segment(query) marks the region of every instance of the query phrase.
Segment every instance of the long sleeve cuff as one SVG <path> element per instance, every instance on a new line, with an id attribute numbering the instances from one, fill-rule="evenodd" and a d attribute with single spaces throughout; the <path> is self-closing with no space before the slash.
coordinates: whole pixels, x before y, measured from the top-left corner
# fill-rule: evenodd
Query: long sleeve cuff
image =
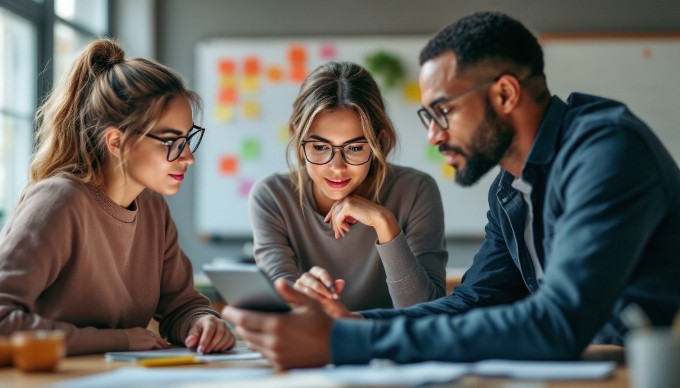
<path id="1" fill-rule="evenodd" d="M 187 318 L 183 320 L 179 330 L 179 337 L 176 338 L 176 342 L 179 344 L 183 344 L 185 342 L 189 332 L 195 321 L 203 316 L 208 315 L 212 315 L 216 317 L 221 319 L 221 316 L 211 308 L 207 307 L 205 308 L 199 308 L 194 310 Z"/>
<path id="2" fill-rule="evenodd" d="M 347 319 L 343 319 L 334 321 L 331 332 L 331 359 L 334 364 L 367 364 L 372 358 L 372 351 L 370 341 L 370 334 L 372 330 L 374 322 L 365 320 Z"/>
<path id="3" fill-rule="evenodd" d="M 407 277 L 416 270 L 418 264 L 413 255 L 406 239 L 402 231 L 399 235 L 389 242 L 384 244 L 375 244 L 381 258 L 389 258 L 389 260 L 382 260 L 386 275 L 388 281 L 398 281 Z"/>
<path id="4" fill-rule="evenodd" d="M 98 329 L 90 327 L 73 330 L 70 336 L 67 335 L 67 352 L 68 356 L 72 356 L 86 354 L 100 353 L 108 351 L 127 351 L 130 347 L 127 336 L 124 330 L 120 329 Z"/>

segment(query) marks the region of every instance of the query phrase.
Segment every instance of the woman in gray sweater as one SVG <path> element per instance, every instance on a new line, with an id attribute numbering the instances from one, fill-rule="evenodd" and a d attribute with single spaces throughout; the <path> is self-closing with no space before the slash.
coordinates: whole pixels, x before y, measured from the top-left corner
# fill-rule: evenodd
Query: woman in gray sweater
<path id="1" fill-rule="evenodd" d="M 296 162 L 288 161 L 290 173 L 273 174 L 258 182 L 251 192 L 249 203 L 251 220 L 253 225 L 256 263 L 273 279 L 284 277 L 298 289 L 327 305 L 339 299 L 352 310 L 382 307 L 404 307 L 438 298 L 445 294 L 445 268 L 448 256 L 445 245 L 442 202 L 436 182 L 428 175 L 415 169 L 388 164 L 387 157 L 397 142 L 395 130 L 385 111 L 383 100 L 377 85 L 369 73 L 359 65 L 346 62 L 332 62 L 319 67 L 305 80 L 294 103 L 290 124 L 291 138 L 287 155 L 295 155 Z"/>

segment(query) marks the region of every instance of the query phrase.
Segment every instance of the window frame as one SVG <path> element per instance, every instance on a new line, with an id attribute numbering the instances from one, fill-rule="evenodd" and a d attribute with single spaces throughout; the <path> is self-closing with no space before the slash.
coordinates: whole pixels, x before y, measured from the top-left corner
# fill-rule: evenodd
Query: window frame
<path id="1" fill-rule="evenodd" d="M 0 0 L 0 7 L 33 25 L 36 36 L 36 60 L 35 67 L 38 74 L 34 85 L 36 100 L 33 107 L 37 108 L 51 90 L 54 82 L 54 68 L 53 64 L 55 39 L 55 29 L 58 23 L 86 37 L 93 38 L 100 36 L 110 36 L 112 31 L 115 0 L 106 0 L 107 13 L 106 26 L 101 33 L 92 30 L 76 22 L 64 19 L 55 14 L 55 0 L 43 0 L 39 2 L 31 0 Z M 0 228 L 4 224 L 13 210 L 15 203 L 8 203 L 6 208 L 0 210 L 9 212 L 0 216 Z M 10 112 L 5 112 L 1 107 L 5 116 L 14 117 Z M 32 147 L 34 147 L 33 140 L 33 132 L 30 137 Z"/>

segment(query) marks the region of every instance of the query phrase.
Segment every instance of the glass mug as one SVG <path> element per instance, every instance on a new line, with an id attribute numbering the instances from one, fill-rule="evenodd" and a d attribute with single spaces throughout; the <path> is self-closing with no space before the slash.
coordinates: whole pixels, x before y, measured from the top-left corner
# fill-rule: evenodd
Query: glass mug
<path id="1" fill-rule="evenodd" d="M 12 364 L 12 356 L 13 352 L 11 343 L 9 337 L 0 336 L 0 367 L 9 366 Z"/>
<path id="2" fill-rule="evenodd" d="M 38 330 L 34 331 L 22 331 L 12 334 L 11 340 L 13 351 L 13 364 L 24 372 L 45 372 L 55 370 L 59 362 L 64 356 L 66 352 L 65 339 L 65 332 L 58 330 Z"/>

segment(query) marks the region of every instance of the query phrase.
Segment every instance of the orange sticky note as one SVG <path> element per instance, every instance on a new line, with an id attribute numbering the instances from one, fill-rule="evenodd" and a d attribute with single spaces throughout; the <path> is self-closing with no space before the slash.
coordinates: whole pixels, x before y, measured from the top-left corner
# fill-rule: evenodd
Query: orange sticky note
<path id="1" fill-rule="evenodd" d="M 259 75 L 261 66 L 260 65 L 260 59 L 257 57 L 247 57 L 244 61 L 244 74 L 247 76 L 255 76 Z"/>
<path id="2" fill-rule="evenodd" d="M 219 91 L 218 97 L 218 101 L 221 103 L 229 105 L 230 104 L 235 104 L 237 101 L 238 96 L 237 92 L 235 88 L 226 88 L 228 89 L 223 89 Z"/>
<path id="3" fill-rule="evenodd" d="M 283 71 L 281 67 L 276 65 L 271 65 L 273 66 L 268 67 L 266 72 L 268 81 L 271 83 L 277 83 L 282 81 L 283 79 Z"/>
<path id="4" fill-rule="evenodd" d="M 296 83 L 302 83 L 305 79 L 307 75 L 307 71 L 305 67 L 303 66 L 295 66 L 290 69 L 290 78 L 291 82 Z"/>
<path id="5" fill-rule="evenodd" d="M 238 171 L 238 158 L 231 155 L 221 156 L 219 163 L 219 171 L 221 175 L 235 175 Z"/>
<path id="6" fill-rule="evenodd" d="M 289 48 L 288 55 L 289 61 L 293 66 L 302 64 L 306 63 L 307 59 L 307 51 L 305 47 L 300 45 L 293 45 Z"/>
<path id="7" fill-rule="evenodd" d="M 219 73 L 223 75 L 232 75 L 235 73 L 235 69 L 236 63 L 232 60 L 226 59 L 223 59 L 219 60 L 218 65 Z"/>

